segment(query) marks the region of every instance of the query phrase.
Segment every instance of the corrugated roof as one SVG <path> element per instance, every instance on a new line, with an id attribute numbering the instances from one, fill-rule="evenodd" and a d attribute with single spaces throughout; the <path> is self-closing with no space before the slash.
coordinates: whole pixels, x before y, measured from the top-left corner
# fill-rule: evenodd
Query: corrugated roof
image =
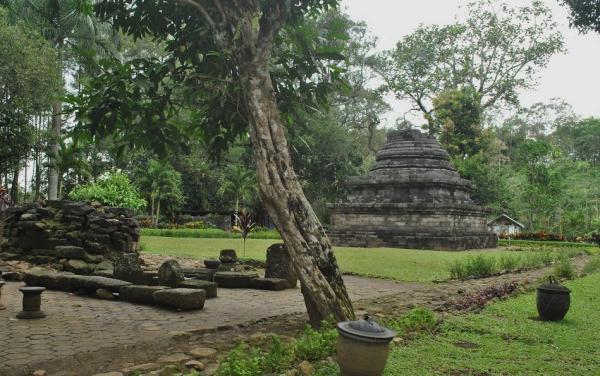
<path id="1" fill-rule="evenodd" d="M 504 218 L 508 220 L 513 223 L 522 228 L 525 228 L 525 226 L 519 222 L 505 214 L 503 214 L 488 222 L 488 226 L 499 220 L 499 219 Z"/>

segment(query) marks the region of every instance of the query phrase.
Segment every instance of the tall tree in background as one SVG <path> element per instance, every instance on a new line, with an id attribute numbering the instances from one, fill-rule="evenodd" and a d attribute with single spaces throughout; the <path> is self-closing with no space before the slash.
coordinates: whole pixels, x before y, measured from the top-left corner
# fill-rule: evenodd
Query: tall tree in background
<path id="1" fill-rule="evenodd" d="M 512 8 L 504 3 L 499 4 L 490 0 L 481 0 L 467 5 L 467 20 L 444 26 L 421 26 L 413 33 L 400 40 L 395 49 L 384 53 L 376 67 L 384 79 L 388 90 L 394 93 L 397 98 L 410 100 L 414 106 L 413 110 L 421 112 L 426 119 L 429 132 L 434 133 L 435 126 L 431 101 L 444 90 L 470 86 L 480 96 L 480 108 L 484 111 L 498 104 L 518 104 L 518 90 L 533 88 L 537 82 L 537 72 L 546 66 L 553 55 L 563 51 L 563 39 L 552 18 L 551 11 L 538 0 L 527 6 Z"/>
<path id="2" fill-rule="evenodd" d="M 570 8 L 570 22 L 571 26 L 576 28 L 583 33 L 590 31 L 594 31 L 600 33 L 600 0 L 560 0 L 562 3 Z"/>
<path id="3" fill-rule="evenodd" d="M 113 67 L 111 72 L 98 78 L 81 100 L 93 105 L 91 111 L 80 112 L 80 118 L 90 115 L 91 127 L 98 134 L 111 132 L 116 128 L 121 137 L 154 144 L 159 150 L 181 139 L 183 119 L 176 116 L 175 99 L 201 110 L 192 120 L 213 147 L 221 147 L 248 128 L 252 143 L 259 190 L 262 201 L 285 242 L 301 282 L 303 294 L 311 322 L 315 326 L 331 315 L 338 321 L 354 317 L 351 303 L 329 241 L 322 226 L 305 196 L 290 157 L 282 113 L 289 114 L 295 110 L 322 106 L 327 100 L 334 81 L 340 70 L 323 63 L 323 59 L 339 59 L 330 49 L 318 49 L 320 40 L 297 35 L 293 41 L 303 41 L 304 54 L 294 50 L 285 50 L 292 53 L 274 55 L 275 48 L 283 43 L 281 30 L 300 29 L 305 18 L 337 5 L 336 0 L 275 0 L 255 1 L 213 0 L 183 0 L 179 2 L 158 2 L 147 0 L 121 1 L 105 0 L 99 6 L 100 13 L 134 36 L 150 35 L 165 42 L 172 57 L 169 61 L 146 60 Z M 136 72 L 140 73 L 152 83 L 146 87 L 135 86 L 135 81 L 143 79 Z M 139 98 L 148 93 L 153 94 L 151 102 Z M 316 82 L 315 76 L 324 77 Z"/>
<path id="4" fill-rule="evenodd" d="M 94 52 L 114 52 L 114 34 L 109 24 L 97 22 L 94 13 L 92 0 L 14 0 L 9 2 L 13 17 L 24 22 L 41 33 L 51 44 L 56 50 L 59 62 L 59 71 L 62 77 L 63 89 L 54 93 L 52 105 L 52 121 L 50 129 L 48 147 L 48 199 L 57 200 L 59 192 L 59 173 L 57 164 L 63 124 L 63 108 L 62 97 L 67 74 L 77 59 Z"/>
<path id="5" fill-rule="evenodd" d="M 181 187 L 181 174 L 175 170 L 169 164 L 160 162 L 156 160 L 151 160 L 136 172 L 136 180 L 142 191 L 147 197 L 150 204 L 151 214 L 153 225 L 158 225 L 161 213 L 161 205 L 167 207 L 171 213 L 180 206 L 183 200 L 183 195 Z"/>
<path id="6" fill-rule="evenodd" d="M 46 41 L 36 32 L 21 25 L 12 26 L 8 24 L 7 12 L 0 6 L 0 169 L 5 177 L 7 173 L 12 173 L 12 194 L 13 200 L 17 201 L 19 197 L 19 172 L 25 159 L 29 155 L 34 143 L 34 128 L 31 122 L 31 117 L 44 111 L 49 105 L 54 92 L 59 88 L 59 80 L 56 55 Z"/>
<path id="7" fill-rule="evenodd" d="M 480 95 L 470 86 L 466 86 L 462 88 L 446 90 L 433 99 L 433 116 L 435 128 L 434 133 L 440 135 L 440 141 L 453 158 L 464 158 L 475 155 L 482 149 L 482 139 L 483 135 L 482 120 L 482 111 L 480 105 Z"/>
<path id="8" fill-rule="evenodd" d="M 256 177 L 254 171 L 242 165 L 230 165 L 225 168 L 219 190 L 220 195 L 230 195 L 234 197 L 235 206 L 234 207 L 235 213 L 240 213 L 240 202 L 243 204 L 256 193 Z"/>

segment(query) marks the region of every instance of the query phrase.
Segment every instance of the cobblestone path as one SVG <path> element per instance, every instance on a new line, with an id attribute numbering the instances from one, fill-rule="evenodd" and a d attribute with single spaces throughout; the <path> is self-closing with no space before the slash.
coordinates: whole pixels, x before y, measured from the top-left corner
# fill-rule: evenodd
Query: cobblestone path
<path id="1" fill-rule="evenodd" d="M 165 339 L 172 333 L 180 331 L 197 331 L 225 326 L 232 326 L 274 316 L 305 312 L 305 306 L 299 289 L 287 290 L 277 292 L 243 289 L 219 289 L 219 298 L 208 299 L 202 311 L 181 312 L 117 301 L 102 300 L 56 291 L 45 291 L 42 296 L 42 308 L 47 314 L 47 318 L 36 320 L 19 320 L 15 317 L 21 307 L 22 294 L 17 290 L 24 283 L 8 282 L 2 290 L 2 302 L 8 308 L 0 311 L 0 375 L 15 376 L 35 365 L 105 348 L 135 344 L 144 341 Z M 355 300 L 405 292 L 416 288 L 424 289 L 422 285 L 346 276 L 345 281 L 351 297 Z"/>

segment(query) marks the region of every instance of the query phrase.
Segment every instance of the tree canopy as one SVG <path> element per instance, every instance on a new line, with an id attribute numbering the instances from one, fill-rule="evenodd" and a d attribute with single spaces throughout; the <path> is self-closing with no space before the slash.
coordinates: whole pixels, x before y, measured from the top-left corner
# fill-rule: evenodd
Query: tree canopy
<path id="1" fill-rule="evenodd" d="M 498 4 L 489 0 L 468 3 L 466 21 L 447 25 L 420 26 L 416 31 L 400 40 L 395 49 L 385 52 L 378 61 L 377 68 L 385 81 L 387 89 L 400 98 L 412 101 L 413 109 L 424 114 L 429 128 L 434 128 L 431 101 L 444 90 L 470 86 L 479 95 L 480 105 L 484 111 L 498 104 L 518 104 L 518 91 L 535 87 L 539 70 L 547 65 L 551 56 L 563 51 L 563 40 L 549 9 L 541 1 L 537 0 L 526 6 L 511 7 L 504 3 Z"/>
<path id="2" fill-rule="evenodd" d="M 585 33 L 589 31 L 594 31 L 600 33 L 600 0 L 561 0 L 561 2 L 570 8 L 570 25 Z"/>

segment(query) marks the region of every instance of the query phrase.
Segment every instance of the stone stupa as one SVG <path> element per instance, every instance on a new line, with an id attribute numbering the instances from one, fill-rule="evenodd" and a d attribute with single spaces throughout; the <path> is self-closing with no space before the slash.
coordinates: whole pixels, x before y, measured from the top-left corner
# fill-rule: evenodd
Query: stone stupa
<path id="1" fill-rule="evenodd" d="M 451 164 L 449 156 L 436 139 L 416 130 L 390 131 L 387 136 L 387 142 L 376 158 L 376 164 L 367 175 L 349 179 L 350 192 L 346 201 L 329 205 L 331 212 L 331 223 L 329 236 L 335 246 L 390 247 L 444 250 L 458 250 L 496 247 L 497 237 L 488 231 L 486 220 L 489 210 L 475 204 L 470 197 L 472 186 L 468 180 L 463 179 Z"/>

